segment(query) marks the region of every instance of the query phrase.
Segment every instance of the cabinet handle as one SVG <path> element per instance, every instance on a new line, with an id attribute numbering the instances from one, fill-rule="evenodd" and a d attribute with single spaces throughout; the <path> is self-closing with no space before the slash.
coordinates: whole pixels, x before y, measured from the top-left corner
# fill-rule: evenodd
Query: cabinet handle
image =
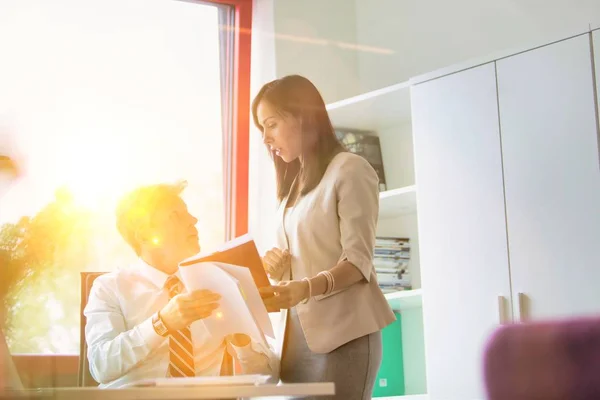
<path id="1" fill-rule="evenodd" d="M 519 321 L 522 322 L 527 322 L 528 318 L 527 311 L 527 297 L 524 293 L 520 292 L 519 292 L 517 296 L 519 315 Z"/>
<path id="2" fill-rule="evenodd" d="M 503 324 L 507 323 L 506 311 L 505 302 L 505 297 L 501 295 L 497 297 L 498 307 L 498 314 L 499 324 Z"/>

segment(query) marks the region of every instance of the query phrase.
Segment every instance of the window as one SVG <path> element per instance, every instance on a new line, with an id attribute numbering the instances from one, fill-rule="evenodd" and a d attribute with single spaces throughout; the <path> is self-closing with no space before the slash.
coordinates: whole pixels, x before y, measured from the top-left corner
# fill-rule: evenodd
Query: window
<path id="1" fill-rule="evenodd" d="M 6 299 L 7 336 L 12 353 L 79 353 L 80 271 L 109 271 L 126 265 L 136 258 L 115 229 L 114 210 L 117 199 L 127 191 L 143 184 L 187 180 L 189 185 L 183 195 L 192 213 L 197 216 L 202 248 L 207 250 L 247 230 L 247 202 L 250 0 L 204 2 L 168 0 L 11 0 L 0 3 L 0 132 L 12 134 L 2 140 L 9 141 L 23 162 L 25 175 L 0 198 L 0 250 L 12 254 L 12 261 L 1 266 L 2 281 L 14 278 Z"/>

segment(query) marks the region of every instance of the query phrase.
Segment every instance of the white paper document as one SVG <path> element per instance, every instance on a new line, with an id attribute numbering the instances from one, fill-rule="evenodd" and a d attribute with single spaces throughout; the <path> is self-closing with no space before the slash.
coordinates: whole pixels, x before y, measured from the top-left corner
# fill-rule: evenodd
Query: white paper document
<path id="1" fill-rule="evenodd" d="M 248 335 L 257 342 L 266 344 L 265 335 L 274 338 L 274 334 L 272 324 L 249 269 L 233 265 L 214 262 L 202 262 L 196 264 L 184 266 L 179 268 L 183 284 L 185 285 L 187 291 L 192 291 L 206 289 L 221 295 L 219 302 L 220 306 L 210 317 L 197 321 L 192 324 L 203 324 L 213 338 L 223 338 L 230 334 L 243 333 Z"/>

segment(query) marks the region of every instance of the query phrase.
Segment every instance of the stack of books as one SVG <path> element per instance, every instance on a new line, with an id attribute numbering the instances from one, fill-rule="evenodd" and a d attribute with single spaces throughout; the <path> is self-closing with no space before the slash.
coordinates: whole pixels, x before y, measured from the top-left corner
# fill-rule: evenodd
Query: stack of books
<path id="1" fill-rule="evenodd" d="M 377 237 L 375 246 L 373 263 L 377 274 L 378 284 L 384 293 L 388 293 L 403 290 L 408 290 L 412 289 L 409 271 L 410 253 L 410 240 L 407 238 L 383 237 Z"/>

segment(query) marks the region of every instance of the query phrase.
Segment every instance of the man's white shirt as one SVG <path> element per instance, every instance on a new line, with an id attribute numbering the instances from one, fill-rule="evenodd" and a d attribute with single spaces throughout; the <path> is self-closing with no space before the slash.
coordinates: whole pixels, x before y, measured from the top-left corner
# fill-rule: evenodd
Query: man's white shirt
<path id="1" fill-rule="evenodd" d="M 141 260 L 131 267 L 102 275 L 94 281 L 84 313 L 87 319 L 85 330 L 91 375 L 105 388 L 114 388 L 143 379 L 164 378 L 167 373 L 169 362 L 169 339 L 156 334 L 152 324 L 152 316 L 168 303 L 169 296 L 164 286 L 168 275 L 148 265 Z M 226 344 L 223 338 L 212 338 L 202 324 L 193 324 L 191 328 L 194 348 L 194 360 L 196 376 L 219 376 L 226 350 L 239 362 L 243 374 L 263 374 L 273 376 L 273 381 L 278 382 L 279 360 L 270 347 L 254 341 L 244 347 L 237 347 Z"/>

